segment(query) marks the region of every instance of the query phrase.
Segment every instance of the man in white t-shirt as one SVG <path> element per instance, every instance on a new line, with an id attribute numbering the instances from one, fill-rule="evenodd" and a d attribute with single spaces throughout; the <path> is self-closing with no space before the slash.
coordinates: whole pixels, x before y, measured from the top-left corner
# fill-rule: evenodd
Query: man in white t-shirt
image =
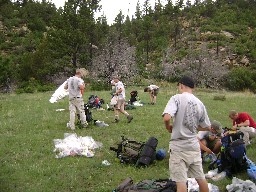
<path id="1" fill-rule="evenodd" d="M 117 98 L 117 103 L 114 107 L 115 117 L 115 121 L 116 123 L 119 122 L 119 115 L 120 113 L 124 114 L 127 118 L 129 124 L 132 121 L 133 117 L 126 111 L 125 110 L 125 96 L 126 98 L 125 92 L 125 88 L 123 84 L 118 76 L 115 76 L 113 79 L 113 80 L 115 84 L 115 91 L 114 96 L 118 97 Z"/>
<path id="2" fill-rule="evenodd" d="M 163 113 L 163 118 L 167 131 L 171 133 L 171 137 L 169 145 L 170 149 L 169 167 L 170 175 L 170 179 L 176 182 L 177 186 L 177 191 L 182 192 L 187 192 L 187 186 L 186 184 L 188 177 L 195 178 L 199 186 L 199 192 L 209 192 L 208 184 L 203 171 L 201 153 L 199 142 L 197 135 L 197 131 L 203 131 L 210 130 L 210 126 L 211 124 L 205 107 L 203 103 L 196 97 L 192 94 L 194 86 L 194 81 L 189 77 L 185 76 L 178 82 L 178 87 L 180 94 L 177 94 L 171 97 L 166 106 Z M 170 124 L 171 119 L 173 119 L 173 125 Z"/>
<path id="3" fill-rule="evenodd" d="M 159 87 L 155 85 L 152 84 L 152 85 L 147 86 L 144 90 L 144 92 L 148 92 L 150 96 L 150 102 L 152 105 L 156 104 L 156 101 L 159 90 Z"/>
<path id="4" fill-rule="evenodd" d="M 84 80 L 82 79 L 87 73 L 87 71 L 83 68 L 79 68 L 78 70 L 77 68 L 75 75 L 71 77 L 67 80 L 67 84 L 63 87 L 68 90 L 69 94 L 69 106 L 70 116 L 69 127 L 71 130 L 75 130 L 75 123 L 76 111 L 78 111 L 80 118 L 82 127 L 87 127 L 88 124 L 86 120 L 86 116 L 85 113 L 83 96 L 85 87 Z"/>

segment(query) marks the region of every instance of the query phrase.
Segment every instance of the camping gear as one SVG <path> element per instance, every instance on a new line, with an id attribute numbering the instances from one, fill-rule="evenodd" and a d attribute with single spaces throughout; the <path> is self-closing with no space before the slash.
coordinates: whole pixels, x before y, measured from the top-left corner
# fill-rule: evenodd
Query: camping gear
<path id="1" fill-rule="evenodd" d="M 256 181 L 256 166 L 254 162 L 252 162 L 245 154 L 246 161 L 248 165 L 247 173 L 250 179 L 254 181 Z"/>
<path id="2" fill-rule="evenodd" d="M 103 99 L 101 99 L 96 95 L 90 95 L 88 101 L 88 107 L 91 108 L 101 108 L 101 105 L 105 103 Z"/>
<path id="3" fill-rule="evenodd" d="M 212 170 L 216 168 L 216 166 L 218 167 L 218 171 L 219 173 L 223 171 L 225 171 L 227 175 L 227 176 L 232 177 L 232 173 L 233 174 L 247 170 L 246 153 L 245 143 L 244 142 L 242 138 L 243 138 L 243 134 L 242 132 L 238 132 L 236 133 L 227 135 L 221 139 L 222 145 L 220 154 L 217 160 L 210 164 L 208 168 Z"/>
<path id="4" fill-rule="evenodd" d="M 132 105 L 136 100 L 137 102 L 138 92 L 134 90 L 135 91 L 131 91 L 130 94 L 131 98 L 129 99 L 128 103 Z"/>
<path id="5" fill-rule="evenodd" d="M 176 182 L 173 181 L 169 179 L 150 179 L 142 180 L 136 183 L 133 183 L 133 180 L 130 176 L 120 183 L 120 184 L 117 188 L 112 191 L 113 192 L 155 192 L 176 192 L 177 190 Z"/>
<path id="6" fill-rule="evenodd" d="M 116 156 L 119 160 L 122 163 L 133 164 L 136 166 L 147 166 L 153 162 L 155 160 L 156 150 L 157 145 L 158 141 L 155 137 L 150 137 L 146 143 L 145 142 L 141 142 L 131 139 L 126 138 L 122 135 L 122 141 L 117 144 L 117 148 L 113 147 L 110 147 L 110 151 L 111 150 L 116 152 Z"/>
<path id="7" fill-rule="evenodd" d="M 159 160 L 163 160 L 166 156 L 166 150 L 164 149 L 159 149 L 156 153 L 156 159 Z"/>
<path id="8" fill-rule="evenodd" d="M 84 108 L 86 117 L 86 121 L 89 123 L 90 122 L 92 122 L 93 118 L 92 117 L 92 113 L 89 108 L 89 105 L 88 104 L 84 104 Z M 77 124 L 81 124 L 80 115 L 81 114 L 77 114 L 77 118 L 78 118 Z"/>

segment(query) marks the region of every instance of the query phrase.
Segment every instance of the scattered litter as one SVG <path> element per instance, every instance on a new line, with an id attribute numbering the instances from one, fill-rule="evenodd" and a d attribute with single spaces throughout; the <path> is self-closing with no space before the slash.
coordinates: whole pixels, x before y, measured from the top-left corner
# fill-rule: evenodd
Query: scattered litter
<path id="1" fill-rule="evenodd" d="M 247 192 L 252 191 L 250 192 L 256 191 L 256 187 L 255 183 L 251 182 L 253 181 L 248 180 L 244 181 L 235 177 L 233 177 L 232 182 L 232 184 L 226 186 L 226 190 L 229 192 L 240 191 L 238 192 L 242 191 L 240 192 L 249 191 Z"/>
<path id="2" fill-rule="evenodd" d="M 103 160 L 102 163 L 102 165 L 108 166 L 111 165 L 109 161 L 105 160 Z"/>
<path id="3" fill-rule="evenodd" d="M 217 174 L 211 178 L 213 181 L 218 181 L 226 177 L 226 173 L 227 172 L 223 171 L 222 172 Z"/>
<path id="4" fill-rule="evenodd" d="M 208 171 L 207 175 L 206 173 L 205 176 L 205 177 L 209 179 L 213 177 L 218 174 L 218 168 L 216 168 L 216 169 Z"/>
<path id="5" fill-rule="evenodd" d="M 99 127 L 105 127 L 110 126 L 103 121 L 101 121 L 97 120 L 96 122 L 95 120 L 95 125 Z"/>
<path id="6" fill-rule="evenodd" d="M 56 109 L 57 113 L 59 111 L 64 111 L 66 109 Z"/>
<path id="7" fill-rule="evenodd" d="M 205 156 L 204 154 L 203 161 L 207 163 L 211 163 L 217 160 L 217 156 L 214 154 L 206 154 Z"/>
<path id="8" fill-rule="evenodd" d="M 104 111 L 106 109 L 102 108 L 98 108 L 95 110 L 100 111 Z"/>
<path id="9" fill-rule="evenodd" d="M 144 104 L 140 101 L 136 101 L 132 103 L 134 104 L 132 105 L 137 106 L 143 106 Z"/>
<path id="10" fill-rule="evenodd" d="M 194 178 L 188 178 L 188 192 L 199 192 L 199 186 L 197 182 Z M 210 183 L 208 183 L 209 192 L 219 192 L 219 190 L 218 186 L 214 185 Z"/>
<path id="11" fill-rule="evenodd" d="M 79 138 L 76 133 L 64 133 L 64 139 L 55 139 L 53 140 L 55 147 L 53 151 L 56 155 L 55 158 L 62 158 L 68 156 L 80 156 L 93 157 L 95 153 L 95 149 L 102 147 L 102 143 L 96 142 L 93 138 L 89 136 L 83 137 L 79 136 Z"/>

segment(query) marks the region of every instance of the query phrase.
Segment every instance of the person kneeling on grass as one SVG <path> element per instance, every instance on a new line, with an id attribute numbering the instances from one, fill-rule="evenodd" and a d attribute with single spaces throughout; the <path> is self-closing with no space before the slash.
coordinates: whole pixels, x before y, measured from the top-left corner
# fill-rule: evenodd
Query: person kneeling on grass
<path id="1" fill-rule="evenodd" d="M 250 139 L 255 138 L 256 136 L 256 123 L 252 117 L 246 112 L 241 112 L 239 113 L 234 110 L 231 110 L 229 113 L 229 117 L 232 121 L 233 125 L 231 129 L 234 131 L 239 131 L 243 133 L 244 134 L 243 139 L 245 143 L 245 145 L 249 145 L 250 143 Z"/>
<path id="2" fill-rule="evenodd" d="M 221 123 L 215 120 L 211 122 L 211 127 L 209 131 L 199 131 L 197 135 L 199 142 L 202 155 L 205 151 L 208 154 L 217 154 L 220 152 L 221 148 L 221 139 L 223 135 L 223 131 Z"/>

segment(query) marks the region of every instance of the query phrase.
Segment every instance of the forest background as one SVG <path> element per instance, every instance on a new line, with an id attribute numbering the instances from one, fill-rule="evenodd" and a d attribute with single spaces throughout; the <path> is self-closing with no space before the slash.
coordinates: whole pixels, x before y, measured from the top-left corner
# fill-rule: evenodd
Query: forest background
<path id="1" fill-rule="evenodd" d="M 188 1 L 179 0 L 174 4 L 170 0 L 163 6 L 160 1 L 155 1 L 154 9 L 149 6 L 149 0 L 145 0 L 143 4 L 137 3 L 135 15 L 131 18 L 120 13 L 116 17 L 114 23 L 109 26 L 104 15 L 96 19 L 94 14 L 101 8 L 99 4 L 100 0 L 70 0 L 65 3 L 64 7 L 56 8 L 54 4 L 45 0 L 39 2 L 32 0 L 1 0 L 0 5 L 0 84 L 1 92 L 11 92 L 16 91 L 16 93 L 53 90 L 71 75 L 76 67 L 83 67 L 90 71 L 90 77 L 86 80 L 92 90 L 103 90 L 109 87 L 109 82 L 114 74 L 119 74 L 125 83 L 131 85 L 143 85 L 156 81 L 174 82 L 183 75 L 191 75 L 196 81 L 197 86 L 206 88 L 225 89 L 236 91 L 250 90 L 255 93 L 256 87 L 256 29 L 256 0 L 221 0 L 213 1 L 209 0 L 201 1 L 196 0 L 193 5 Z"/>

